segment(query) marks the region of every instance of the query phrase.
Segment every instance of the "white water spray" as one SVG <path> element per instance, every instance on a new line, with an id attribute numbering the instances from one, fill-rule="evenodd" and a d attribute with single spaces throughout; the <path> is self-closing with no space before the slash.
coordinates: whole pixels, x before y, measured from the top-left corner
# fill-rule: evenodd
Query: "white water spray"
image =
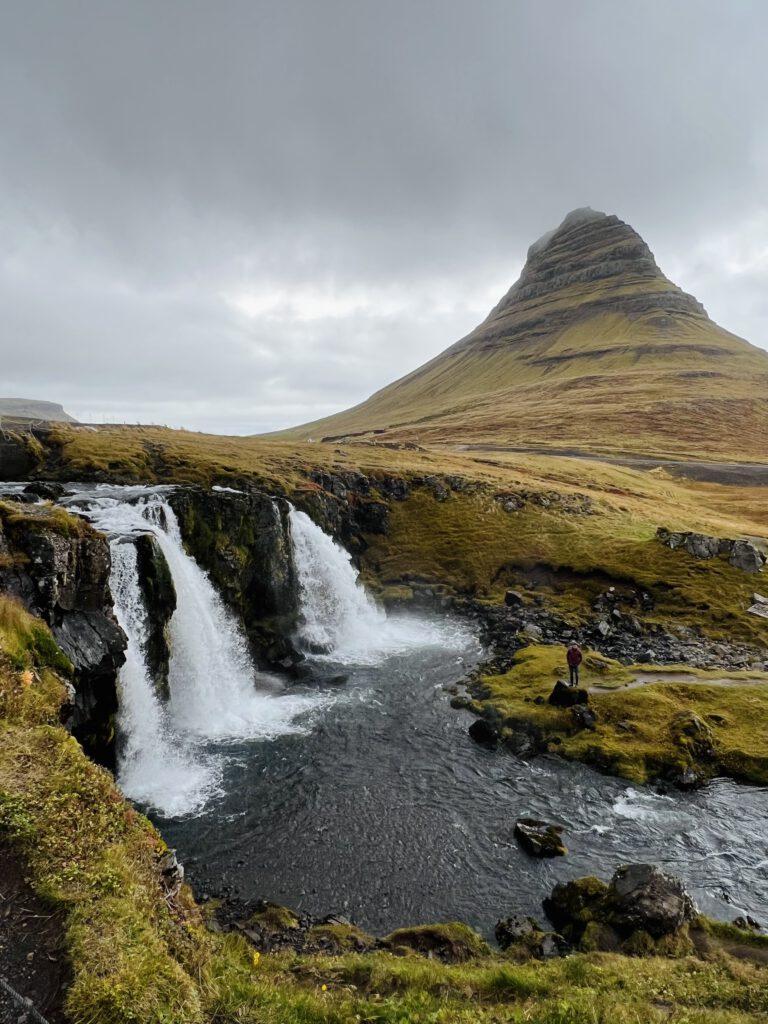
<path id="1" fill-rule="evenodd" d="M 111 582 L 118 618 L 129 640 L 126 662 L 120 673 L 120 701 L 118 723 L 121 736 L 118 777 L 123 790 L 134 799 L 150 804 L 171 817 L 198 810 L 218 787 L 222 772 L 222 760 L 205 741 L 269 738 L 303 729 L 298 719 L 323 702 L 320 697 L 277 695 L 278 681 L 254 670 L 243 633 L 202 569 L 184 550 L 176 517 L 170 506 L 159 494 L 129 495 L 131 501 L 109 494 L 89 501 L 89 515 L 97 526 L 110 535 L 113 558 Z M 169 702 L 166 708 L 158 698 L 143 654 L 147 635 L 146 613 L 139 585 L 135 547 L 129 538 L 141 532 L 152 532 L 169 566 L 178 598 L 170 624 Z"/>
<path id="2" fill-rule="evenodd" d="M 218 773 L 212 764 L 184 749 L 173 735 L 166 711 L 158 697 L 144 655 L 148 631 L 146 610 L 139 587 L 136 548 L 130 541 L 114 540 L 111 545 L 112 559 L 111 585 L 117 618 L 128 639 L 125 663 L 120 671 L 118 724 L 121 740 L 119 755 L 119 780 L 123 791 L 133 799 L 155 807 L 170 817 L 199 810 L 217 788 Z"/>
<path id="3" fill-rule="evenodd" d="M 374 601 L 365 589 L 348 553 L 306 515 L 292 507 L 290 511 L 291 533 L 295 564 L 301 593 L 301 623 L 297 639 L 305 650 L 318 658 L 355 664 L 378 664 L 388 656 L 417 648 L 438 645 L 460 648 L 466 643 L 466 634 L 452 624 L 406 616 L 389 616 Z"/>

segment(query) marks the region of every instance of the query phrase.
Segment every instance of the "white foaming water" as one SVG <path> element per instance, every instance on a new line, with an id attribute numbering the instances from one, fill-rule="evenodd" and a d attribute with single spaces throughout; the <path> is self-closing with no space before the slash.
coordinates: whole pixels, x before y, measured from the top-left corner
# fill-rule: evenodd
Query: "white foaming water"
<path id="1" fill-rule="evenodd" d="M 113 558 L 111 582 L 118 618 L 129 640 L 126 662 L 120 673 L 121 697 L 118 718 L 122 741 L 118 776 L 123 792 L 171 817 L 197 811 L 218 788 L 222 773 L 222 758 L 204 747 L 204 741 L 270 737 L 303 730 L 297 719 L 323 702 L 323 698 L 258 692 L 257 685 L 276 688 L 276 679 L 255 672 L 243 634 L 206 575 L 183 548 L 177 520 L 170 506 L 158 495 L 132 496 L 133 503 L 111 496 L 94 498 L 88 512 L 95 524 L 110 535 Z M 147 630 L 146 612 L 139 586 L 135 547 L 128 538 L 141 532 L 154 534 L 168 564 L 177 594 L 177 606 L 170 622 L 169 704 L 166 708 L 158 698 L 144 655 Z"/>
<path id="2" fill-rule="evenodd" d="M 315 656 L 324 659 L 355 664 L 378 664 L 388 656 L 420 647 L 439 646 L 460 649 L 466 645 L 468 634 L 452 624 L 405 616 L 390 617 L 373 600 L 363 586 L 349 554 L 305 514 L 291 507 L 290 518 L 294 560 L 300 588 L 302 621 L 298 634 L 300 644 Z"/>
<path id="3" fill-rule="evenodd" d="M 111 545 L 112 559 L 111 585 L 116 616 L 128 639 L 125 663 L 120 671 L 118 723 L 122 741 L 119 756 L 119 782 L 124 792 L 132 798 L 155 807 L 169 816 L 189 813 L 199 809 L 216 790 L 219 774 L 212 763 L 183 749 L 172 732 L 166 711 L 158 697 L 144 655 L 147 636 L 147 614 L 139 587 L 136 548 L 132 543 L 113 540 Z"/>

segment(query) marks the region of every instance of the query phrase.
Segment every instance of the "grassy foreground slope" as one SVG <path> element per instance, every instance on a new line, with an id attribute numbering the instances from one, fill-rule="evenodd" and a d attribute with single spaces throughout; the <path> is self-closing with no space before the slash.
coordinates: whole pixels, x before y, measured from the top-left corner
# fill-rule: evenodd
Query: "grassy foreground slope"
<path id="1" fill-rule="evenodd" d="M 434 359 L 352 409 L 281 433 L 298 440 L 358 435 L 432 443 L 480 443 L 582 448 L 587 450 L 767 461 L 768 447 L 768 354 L 711 322 L 702 306 L 663 276 L 641 236 L 617 218 L 586 210 L 575 211 L 531 248 L 521 278 L 480 326 Z"/>
<path id="2" fill-rule="evenodd" d="M 467 1024 L 471 1022 L 549 1024 L 663 1024 L 739 1024 L 768 1019 L 768 992 L 761 939 L 701 921 L 697 948 L 684 944 L 673 956 L 638 958 L 612 953 L 582 953 L 546 964 L 519 963 L 474 941 L 466 963 L 452 964 L 381 951 L 330 956 L 303 956 L 291 953 L 256 955 L 241 936 L 211 933 L 186 887 L 168 886 L 161 871 L 166 846 L 153 827 L 122 798 L 109 774 L 89 761 L 73 738 L 58 724 L 69 667 L 44 626 L 7 598 L 0 597 L 0 842 L 24 860 L 33 889 L 61 919 L 72 979 L 65 1008 L 74 1024 L 326 1024 Z"/>

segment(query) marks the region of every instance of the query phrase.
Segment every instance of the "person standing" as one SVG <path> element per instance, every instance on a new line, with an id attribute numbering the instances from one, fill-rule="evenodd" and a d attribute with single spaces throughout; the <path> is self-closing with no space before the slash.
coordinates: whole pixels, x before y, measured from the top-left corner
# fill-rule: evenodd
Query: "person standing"
<path id="1" fill-rule="evenodd" d="M 569 669 L 569 682 L 570 686 L 578 686 L 579 682 L 579 668 L 583 659 L 582 651 L 578 643 L 574 642 L 569 645 L 567 652 L 567 661 Z"/>

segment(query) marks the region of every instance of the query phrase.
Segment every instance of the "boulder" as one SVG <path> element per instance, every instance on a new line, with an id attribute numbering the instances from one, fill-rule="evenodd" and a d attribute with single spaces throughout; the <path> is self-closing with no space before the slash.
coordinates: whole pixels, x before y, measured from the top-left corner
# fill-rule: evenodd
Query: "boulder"
<path id="1" fill-rule="evenodd" d="M 500 739 L 500 732 L 498 727 L 494 724 L 483 718 L 479 718 L 470 725 L 468 731 L 471 738 L 478 744 L 494 749 L 497 747 Z"/>
<path id="2" fill-rule="evenodd" d="M 507 590 L 504 596 L 504 604 L 508 607 L 520 607 L 523 603 L 523 595 L 514 590 Z"/>
<path id="3" fill-rule="evenodd" d="M 553 932 L 545 930 L 534 918 L 512 915 L 498 921 L 495 927 L 495 938 L 500 948 L 504 951 L 512 949 L 524 956 L 544 960 L 565 955 L 570 951 L 570 947 L 563 937 Z"/>
<path id="4" fill-rule="evenodd" d="M 557 707 L 569 708 L 579 704 L 587 705 L 589 700 L 588 690 L 581 688 L 571 687 L 562 680 L 558 680 L 555 685 L 548 699 L 550 704 Z"/>
<path id="5" fill-rule="evenodd" d="M 761 571 L 766 562 L 766 558 L 753 542 L 746 540 L 736 540 L 733 544 L 729 560 L 731 565 L 743 571 L 751 573 L 757 573 Z"/>
<path id="6" fill-rule="evenodd" d="M 578 704 L 570 708 L 570 716 L 576 728 L 580 730 L 585 729 L 594 730 L 597 720 L 597 714 L 593 709 L 583 704 Z"/>
<path id="7" fill-rule="evenodd" d="M 566 855 L 568 851 L 561 837 L 562 827 L 531 818 L 522 818 L 517 821 L 514 828 L 515 837 L 523 849 L 531 856 L 546 858 Z"/>
<path id="8" fill-rule="evenodd" d="M 699 559 L 708 560 L 717 556 L 720 552 L 720 539 L 718 538 L 696 533 L 690 533 L 685 536 L 684 546 L 685 550 L 694 557 Z"/>
<path id="9" fill-rule="evenodd" d="M 26 486 L 23 490 L 25 494 L 46 500 L 55 501 L 64 495 L 65 489 L 60 483 L 49 481 L 34 481 Z"/>
<path id="10" fill-rule="evenodd" d="M 680 879 L 663 872 L 653 865 L 645 864 L 631 864 L 619 868 L 613 875 L 608 896 L 614 925 L 627 932 L 641 930 L 656 938 L 672 933 L 694 918 L 698 911 Z"/>
<path id="11" fill-rule="evenodd" d="M 620 867 L 614 874 L 609 885 L 594 877 L 587 877 L 556 885 L 543 904 L 546 914 L 557 930 L 571 943 L 585 949 L 614 949 L 618 938 L 634 943 L 633 949 L 653 952 L 654 940 L 676 932 L 698 915 L 696 907 L 681 881 L 650 864 L 631 864 Z"/>

